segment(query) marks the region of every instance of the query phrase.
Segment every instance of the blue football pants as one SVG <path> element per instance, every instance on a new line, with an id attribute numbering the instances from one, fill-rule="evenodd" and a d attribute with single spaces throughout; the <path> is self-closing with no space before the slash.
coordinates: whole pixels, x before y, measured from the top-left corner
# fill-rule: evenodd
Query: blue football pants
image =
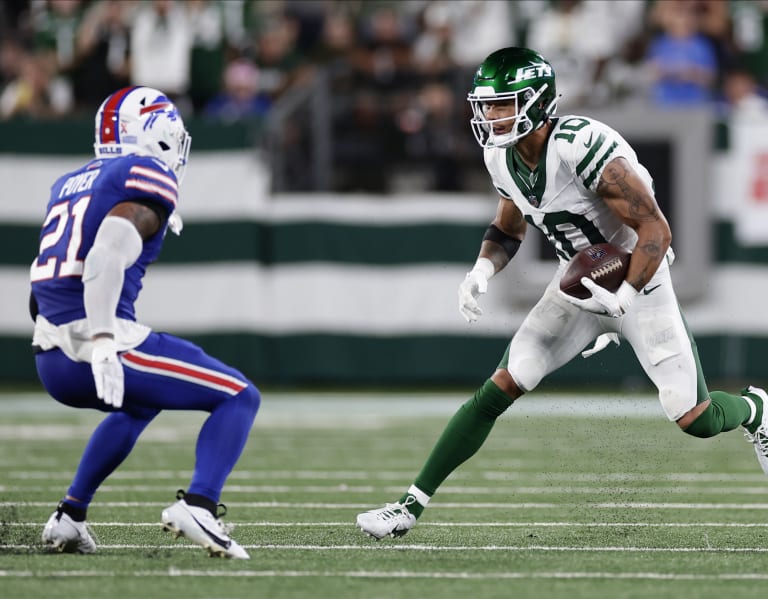
<path id="1" fill-rule="evenodd" d="M 100 485 L 128 456 L 143 430 L 163 410 L 201 410 L 210 414 L 202 426 L 197 439 L 194 472 L 187 492 L 202 495 L 217 503 L 226 480 L 243 451 L 260 404 L 259 390 L 238 371 L 209 356 L 195 344 L 172 335 L 153 332 L 141 345 L 120 355 L 124 368 L 124 401 L 121 408 L 115 409 L 97 398 L 90 364 L 72 361 L 57 349 L 36 354 L 36 366 L 41 381 L 50 395 L 62 404 L 78 408 L 89 408 L 110 412 L 94 431 L 86 447 L 68 494 L 87 507 Z"/>

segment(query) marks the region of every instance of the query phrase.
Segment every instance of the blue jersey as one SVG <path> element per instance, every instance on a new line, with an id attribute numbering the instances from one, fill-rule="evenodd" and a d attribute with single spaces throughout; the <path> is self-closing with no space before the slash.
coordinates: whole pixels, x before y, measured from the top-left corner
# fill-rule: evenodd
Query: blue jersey
<path id="1" fill-rule="evenodd" d="M 162 162 L 149 156 L 129 155 L 124 157 L 92 160 L 79 169 L 61 176 L 51 187 L 51 194 L 40 236 L 39 253 L 30 270 L 32 288 L 40 314 L 53 324 L 58 325 L 85 318 L 84 298 L 82 278 L 84 261 L 93 244 L 96 233 L 102 221 L 112 208 L 121 202 L 134 201 L 152 204 L 168 215 L 175 211 L 178 191 L 175 174 Z M 160 252 L 167 227 L 167 221 L 158 232 L 144 242 L 141 255 L 127 271 L 115 316 L 135 322 L 135 302 L 142 286 L 142 279 L 149 264 L 156 260 Z"/>

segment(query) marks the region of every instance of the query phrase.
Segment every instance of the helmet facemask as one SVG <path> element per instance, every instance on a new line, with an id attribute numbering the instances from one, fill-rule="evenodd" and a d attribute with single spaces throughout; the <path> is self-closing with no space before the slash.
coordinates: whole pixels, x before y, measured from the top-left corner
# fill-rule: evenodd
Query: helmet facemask
<path id="1" fill-rule="evenodd" d="M 188 160 L 191 138 L 185 128 L 181 117 L 175 105 L 160 91 L 145 87 L 136 87 L 119 90 L 106 99 L 97 112 L 94 149 L 97 158 L 109 158 L 136 153 L 154 156 L 167 165 L 175 174 L 180 183 Z"/>
<path id="2" fill-rule="evenodd" d="M 478 142 L 483 148 L 504 148 L 513 146 L 521 139 L 542 127 L 556 110 L 558 96 L 556 92 L 555 75 L 553 68 L 540 54 L 527 48 L 517 47 L 508 47 L 496 51 L 489 55 L 478 68 L 474 76 L 472 90 L 467 97 L 472 109 L 471 127 Z M 513 103 L 506 112 L 512 116 L 501 118 L 488 119 L 488 105 L 494 102 L 506 102 Z M 507 133 L 494 133 L 493 127 L 507 124 L 512 126 Z"/>
<path id="3" fill-rule="evenodd" d="M 552 97 L 548 103 L 544 105 L 546 99 L 542 97 L 549 87 L 549 83 L 544 83 L 537 90 L 531 87 L 527 87 L 519 91 L 496 93 L 493 87 L 478 86 L 468 97 L 474 117 L 470 120 L 471 127 L 477 141 L 484 148 L 504 148 L 516 145 L 519 140 L 541 127 L 556 110 L 557 97 Z M 486 119 L 484 105 L 496 101 L 514 101 L 514 112 L 512 116 L 495 119 Z M 510 123 L 514 124 L 509 132 L 501 134 L 494 134 L 493 129 L 494 125 Z"/>

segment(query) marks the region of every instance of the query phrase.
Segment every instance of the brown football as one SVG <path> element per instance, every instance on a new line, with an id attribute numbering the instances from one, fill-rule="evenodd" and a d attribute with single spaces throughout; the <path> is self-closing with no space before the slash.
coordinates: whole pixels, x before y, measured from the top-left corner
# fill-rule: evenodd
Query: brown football
<path id="1" fill-rule="evenodd" d="M 588 298 L 592 295 L 580 282 L 582 277 L 589 277 L 596 283 L 612 292 L 617 290 L 625 279 L 629 265 L 631 254 L 625 250 L 609 243 L 600 243 L 580 250 L 569 262 L 560 281 L 560 289 L 565 293 L 574 297 L 582 299 Z"/>

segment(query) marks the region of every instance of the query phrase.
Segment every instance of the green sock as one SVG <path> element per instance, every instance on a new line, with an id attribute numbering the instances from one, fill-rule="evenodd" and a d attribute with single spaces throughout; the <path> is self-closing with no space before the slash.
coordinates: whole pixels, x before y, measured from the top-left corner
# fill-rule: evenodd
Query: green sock
<path id="1" fill-rule="evenodd" d="M 431 497 L 443 481 L 461 464 L 477 452 L 489 434 L 496 420 L 513 402 L 495 383 L 488 379 L 472 398 L 463 404 L 449 422 L 437 442 L 413 484 Z M 409 511 L 417 517 L 422 513 L 424 507 L 416 503 L 409 506 Z M 401 504 L 408 496 L 407 492 L 401 499 Z"/>
<path id="2" fill-rule="evenodd" d="M 419 503 L 413 495 L 407 492 L 397 501 L 406 506 L 411 514 L 417 519 L 420 517 L 424 510 L 425 506 Z M 413 498 L 410 502 L 409 498 Z"/>
<path id="3" fill-rule="evenodd" d="M 712 437 L 720 433 L 732 430 L 745 423 L 751 417 L 751 410 L 746 401 L 740 395 L 733 395 L 720 391 L 714 391 L 709 394 L 711 402 L 707 409 L 684 431 L 688 434 L 702 438 Z M 761 415 L 759 414 L 754 418 L 759 425 Z M 762 409 L 760 404 L 757 409 Z"/>

